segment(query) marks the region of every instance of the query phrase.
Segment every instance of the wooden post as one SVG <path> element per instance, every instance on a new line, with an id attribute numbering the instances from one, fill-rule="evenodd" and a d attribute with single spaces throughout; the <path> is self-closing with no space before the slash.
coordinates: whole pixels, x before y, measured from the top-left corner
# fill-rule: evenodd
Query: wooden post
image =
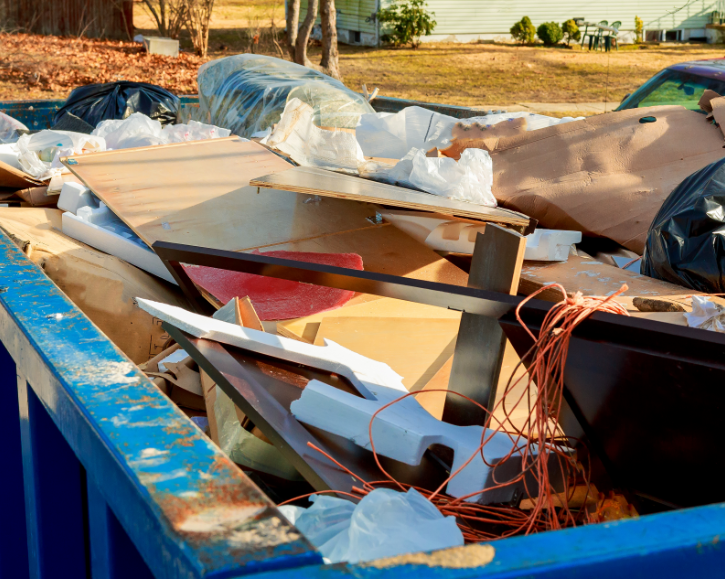
<path id="1" fill-rule="evenodd" d="M 497 320 L 479 315 L 463 313 L 455 349 L 448 389 L 465 395 L 487 408 L 492 408 L 506 342 L 506 338 Z M 514 295 L 517 293 L 525 249 L 525 236 L 488 222 L 484 234 L 477 234 L 467 286 Z M 486 421 L 486 413 L 461 397 L 447 394 L 443 417 L 444 421 L 459 425 L 483 425 Z"/>

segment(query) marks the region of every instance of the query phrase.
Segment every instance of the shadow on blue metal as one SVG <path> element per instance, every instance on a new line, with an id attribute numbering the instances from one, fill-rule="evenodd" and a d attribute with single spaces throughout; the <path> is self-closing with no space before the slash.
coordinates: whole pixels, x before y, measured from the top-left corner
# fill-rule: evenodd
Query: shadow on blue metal
<path id="1" fill-rule="evenodd" d="M 28 549 L 19 546 L 22 524 L 15 526 L 13 539 L 0 544 L 1 579 L 23 577 L 23 559 L 30 560 L 30 578 L 73 577 L 104 577 L 102 569 L 118 569 L 119 556 L 132 566 L 133 554 L 128 538 L 144 563 L 132 571 L 134 579 L 142 579 L 149 569 L 155 578 L 223 578 L 319 563 L 320 555 L 277 511 L 271 501 L 120 352 L 4 234 L 0 233 L 0 340 L 9 354 L 0 359 L 0 406 L 4 420 L 12 408 L 22 420 L 9 419 L 3 428 L 22 432 L 22 472 L 17 465 L 20 454 L 17 431 L 4 441 L 4 455 L 15 468 L 2 474 L 5 501 L 14 501 L 16 509 L 2 510 L 2 528 L 6 526 L 5 514 L 17 514 L 18 504 L 22 504 L 21 475 L 25 490 Z M 18 567 L 19 574 L 5 572 Z"/>

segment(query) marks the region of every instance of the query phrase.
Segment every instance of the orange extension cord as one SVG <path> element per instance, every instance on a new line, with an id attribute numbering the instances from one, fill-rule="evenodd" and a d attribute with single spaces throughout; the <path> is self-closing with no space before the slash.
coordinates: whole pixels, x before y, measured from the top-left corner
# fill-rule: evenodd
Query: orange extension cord
<path id="1" fill-rule="evenodd" d="M 557 432 L 563 389 L 563 377 L 572 331 L 596 310 L 628 316 L 627 310 L 613 299 L 628 289 L 624 284 L 617 293 L 606 298 L 582 296 L 579 292 L 570 298 L 561 284 L 549 284 L 527 297 L 516 309 L 517 319 L 534 341 L 534 345 L 514 370 L 502 397 L 490 411 L 471 399 L 459 393 L 442 389 L 409 393 L 379 408 L 372 417 L 369 426 L 371 449 L 384 480 L 368 482 L 363 480 L 319 448 L 308 442 L 310 447 L 322 454 L 361 483 L 361 487 L 353 487 L 353 493 L 334 491 L 322 491 L 295 498 L 280 504 L 286 504 L 316 494 L 331 493 L 359 499 L 378 487 L 396 487 L 403 492 L 412 487 L 395 480 L 381 465 L 373 442 L 372 425 L 377 415 L 390 406 L 408 397 L 433 392 L 445 392 L 462 397 L 485 411 L 489 416 L 489 425 L 483 432 L 480 446 L 461 468 L 451 474 L 435 491 L 414 487 L 437 507 L 444 516 L 455 515 L 466 542 L 475 542 L 586 524 L 590 519 L 585 510 L 571 511 L 567 500 L 559 501 L 549 478 L 549 462 L 555 457 L 563 474 L 564 497 L 572 497 L 577 478 L 589 487 L 589 476 L 578 463 L 570 446 L 571 439 Z M 441 491 L 479 452 L 484 461 L 483 448 L 496 432 L 507 434 L 513 441 L 512 451 L 492 467 L 494 482 L 496 468 L 511 459 L 522 460 L 523 472 L 513 479 L 463 497 L 452 498 Z M 484 505 L 464 500 L 493 489 L 515 484 L 522 481 L 528 498 L 533 500 L 533 508 L 528 512 L 512 507 Z M 558 288 L 565 298 L 550 309 L 544 319 L 538 340 L 520 318 L 520 310 L 528 300 L 551 288 Z M 523 427 L 516 427 L 509 416 L 523 403 L 528 411 Z M 527 379 L 526 387 L 508 409 L 504 403 L 522 379 Z M 516 371 L 525 360 L 529 360 L 528 371 L 515 380 Z M 529 492 L 528 485 L 532 479 L 537 483 L 538 497 Z M 505 418 L 502 423 L 493 415 L 500 407 Z M 481 530 L 481 522 L 490 525 L 487 531 Z M 535 397 L 531 395 L 538 384 Z M 498 423 L 495 428 L 490 423 L 494 421 Z"/>

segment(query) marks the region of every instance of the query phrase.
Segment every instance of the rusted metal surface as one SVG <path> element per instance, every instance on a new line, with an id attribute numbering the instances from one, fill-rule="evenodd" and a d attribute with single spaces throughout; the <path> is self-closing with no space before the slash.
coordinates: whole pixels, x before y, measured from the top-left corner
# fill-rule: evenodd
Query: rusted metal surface
<path id="1" fill-rule="evenodd" d="M 273 504 L 229 459 L 122 354 L 107 339 L 4 234 L 0 233 L 0 339 L 29 385 L 62 434 L 156 577 L 227 577 L 269 569 L 291 567 L 318 562 L 320 558 L 302 536 L 278 514 Z"/>

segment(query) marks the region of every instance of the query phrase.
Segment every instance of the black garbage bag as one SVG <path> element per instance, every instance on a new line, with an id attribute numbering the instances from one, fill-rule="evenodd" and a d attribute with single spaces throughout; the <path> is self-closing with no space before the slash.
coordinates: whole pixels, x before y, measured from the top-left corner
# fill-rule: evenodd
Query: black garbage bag
<path id="1" fill-rule="evenodd" d="M 63 107 L 58 110 L 54 118 L 54 124 L 58 123 L 67 113 L 72 113 L 95 128 L 101 121 L 109 119 L 124 119 L 136 112 L 140 112 L 158 121 L 163 125 L 175 122 L 180 105 L 179 97 L 160 87 L 146 83 L 126 81 L 119 81 L 114 83 L 92 84 L 74 89 Z"/>
<path id="2" fill-rule="evenodd" d="M 686 286 L 694 290 L 710 293 L 725 293 L 725 157 L 694 173 L 677 186 L 665 201 L 649 229 L 642 264 L 642 274 Z"/>

